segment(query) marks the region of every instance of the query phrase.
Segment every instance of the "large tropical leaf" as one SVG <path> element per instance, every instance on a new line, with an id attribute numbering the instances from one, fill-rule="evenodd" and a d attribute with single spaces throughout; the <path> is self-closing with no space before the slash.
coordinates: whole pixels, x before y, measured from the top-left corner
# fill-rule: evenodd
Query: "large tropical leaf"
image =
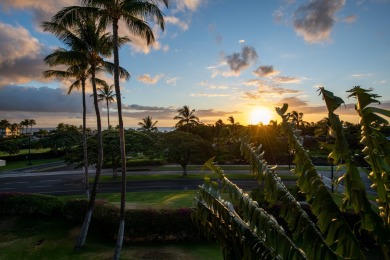
<path id="1" fill-rule="evenodd" d="M 359 259 L 363 257 L 357 240 L 340 211 L 326 187 L 306 151 L 303 147 L 291 124 L 287 120 L 287 115 L 281 112 L 285 109 L 276 108 L 276 110 L 282 118 L 282 132 L 287 136 L 290 147 L 295 150 L 294 162 L 296 166 L 293 172 L 298 176 L 297 186 L 305 193 L 308 203 L 311 205 L 312 211 L 316 216 L 318 220 L 317 225 L 328 245 L 336 247 L 335 252 L 342 257 L 347 258 L 354 258 Z M 333 110 L 341 104 L 338 98 L 336 104 L 328 104 Z"/>

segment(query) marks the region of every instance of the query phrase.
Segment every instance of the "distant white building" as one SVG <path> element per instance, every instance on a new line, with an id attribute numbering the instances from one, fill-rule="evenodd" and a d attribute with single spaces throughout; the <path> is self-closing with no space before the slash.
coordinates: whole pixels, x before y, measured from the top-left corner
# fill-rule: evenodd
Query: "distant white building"
<path id="1" fill-rule="evenodd" d="M 0 160 L 0 168 L 2 166 L 6 166 L 6 161 L 4 160 Z"/>

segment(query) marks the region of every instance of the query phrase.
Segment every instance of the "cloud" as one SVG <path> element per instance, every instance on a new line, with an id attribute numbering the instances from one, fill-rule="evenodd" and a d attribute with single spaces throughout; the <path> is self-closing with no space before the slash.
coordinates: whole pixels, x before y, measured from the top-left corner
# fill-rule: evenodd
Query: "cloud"
<path id="1" fill-rule="evenodd" d="M 282 103 L 286 103 L 289 104 L 289 107 L 299 108 L 302 107 L 306 107 L 308 106 L 308 102 L 306 101 L 304 101 L 296 97 L 286 97 L 281 100 Z"/>
<path id="2" fill-rule="evenodd" d="M 0 87 L 12 84 L 22 84 L 33 81 L 47 81 L 42 76 L 42 71 L 46 70 L 48 67 L 43 60 L 46 54 L 50 51 L 42 45 L 36 38 L 32 37 L 26 29 L 22 27 L 14 27 L 6 24 L 0 23 Z"/>
<path id="3" fill-rule="evenodd" d="M 356 15 L 349 15 L 351 16 L 344 17 L 342 21 L 348 23 L 354 23 L 356 21 L 357 17 Z"/>
<path id="4" fill-rule="evenodd" d="M 259 77 L 268 77 L 276 75 L 280 73 L 280 71 L 274 70 L 273 66 L 260 66 L 255 70 L 253 71 L 253 75 L 254 74 Z"/>
<path id="5" fill-rule="evenodd" d="M 274 102 L 276 98 L 278 98 L 290 95 L 296 95 L 301 93 L 301 91 L 299 90 L 281 87 L 279 86 L 275 86 L 265 81 L 257 79 L 253 79 L 255 80 L 249 80 L 242 83 L 245 86 L 256 86 L 257 88 L 256 90 L 252 91 L 246 91 L 241 94 L 242 98 L 248 100 L 264 101 L 264 103 L 266 99 L 266 103 Z"/>
<path id="6" fill-rule="evenodd" d="M 51 17 L 57 12 L 65 6 L 69 6 L 78 5 L 80 1 L 74 0 L 66 0 L 46 1 L 42 1 L 20 0 L 2 0 L 0 4 L 4 10 L 8 11 L 10 9 L 15 9 L 30 10 L 33 17 L 33 22 L 34 20 L 35 25 L 39 25 L 42 21 L 50 21 Z"/>
<path id="7" fill-rule="evenodd" d="M 169 77 L 166 81 L 167 84 L 172 85 L 176 85 L 176 83 L 178 78 L 174 77 L 170 78 Z"/>
<path id="8" fill-rule="evenodd" d="M 232 53 L 234 54 L 226 56 L 226 61 L 230 68 L 232 72 L 237 75 L 240 75 L 241 71 L 245 69 L 258 60 L 258 56 L 255 49 L 252 47 L 248 46 L 244 46 L 241 51 L 240 53 Z"/>
<path id="9" fill-rule="evenodd" d="M 189 96 L 194 97 L 226 97 L 230 96 L 229 94 L 225 94 L 209 93 L 195 93 L 197 94 L 192 94 Z"/>
<path id="10" fill-rule="evenodd" d="M 184 11 L 189 10 L 193 12 L 197 11 L 197 10 L 205 0 L 176 0 L 175 2 L 176 6 L 176 10 L 179 11 L 183 12 Z"/>
<path id="11" fill-rule="evenodd" d="M 154 25 L 152 29 L 156 41 L 149 45 L 148 46 L 146 40 L 139 35 L 134 33 L 128 29 L 127 25 L 123 22 L 125 21 L 120 20 L 119 23 L 119 27 L 118 34 L 121 36 L 126 36 L 130 38 L 131 42 L 127 43 L 129 45 L 133 52 L 138 53 L 142 53 L 147 54 L 151 52 L 151 50 L 162 50 L 165 52 L 169 50 L 169 46 L 161 44 L 159 40 L 160 36 L 160 31 L 161 31 L 157 25 Z"/>
<path id="12" fill-rule="evenodd" d="M 74 92 L 72 94 L 68 95 L 60 89 L 54 89 L 46 87 L 35 88 L 35 87 L 6 86 L 0 89 L 0 111 L 18 111 L 41 112 L 49 112 L 54 113 L 58 112 L 62 113 L 66 112 L 71 113 L 80 113 L 82 110 L 82 98 L 80 93 Z M 87 97 L 87 111 L 89 112 L 93 111 L 92 98 Z"/>
<path id="13" fill-rule="evenodd" d="M 330 41 L 330 34 L 336 20 L 335 17 L 335 13 L 341 9 L 345 4 L 345 0 L 335 0 L 331 1 L 317 0 L 311 0 L 309 3 L 303 4 L 294 12 L 293 21 L 294 28 L 298 35 L 303 36 L 304 40 L 309 43 L 318 43 L 326 41 Z"/>
<path id="14" fill-rule="evenodd" d="M 180 20 L 179 19 L 179 18 L 172 16 L 165 16 L 164 19 L 167 24 L 171 24 L 175 25 L 179 27 L 184 31 L 187 31 L 189 29 L 189 25 L 186 23 Z"/>
<path id="15" fill-rule="evenodd" d="M 13 66 L 16 60 L 23 58 L 36 58 L 39 54 L 42 48 L 42 46 L 36 38 L 32 37 L 26 29 L 22 27 L 14 27 L 0 22 L 0 40 L 1 44 L 0 51 L 0 68 L 5 65 Z"/>
<path id="16" fill-rule="evenodd" d="M 229 87 L 224 85 L 211 85 L 207 87 L 210 89 L 229 89 Z"/>
<path id="17" fill-rule="evenodd" d="M 352 74 L 351 77 L 361 78 L 366 77 L 372 76 L 374 74 L 368 73 L 363 73 L 359 74 Z"/>
<path id="18" fill-rule="evenodd" d="M 124 117 L 136 119 L 142 120 L 141 119 L 147 116 L 151 116 L 160 122 L 162 121 L 160 120 L 172 120 L 175 115 L 176 117 L 177 113 L 177 109 L 173 107 L 165 107 L 149 106 L 145 106 L 136 104 L 126 105 L 128 104 L 123 104 L 123 113 Z"/>
<path id="19" fill-rule="evenodd" d="M 279 76 L 272 78 L 272 81 L 275 83 L 288 84 L 293 83 L 297 83 L 301 82 L 301 79 L 297 78 L 298 77 L 282 76 Z"/>
<path id="20" fill-rule="evenodd" d="M 274 10 L 273 17 L 276 23 L 281 23 L 285 15 L 283 10 L 281 9 L 277 9 L 275 12 Z"/>
<path id="21" fill-rule="evenodd" d="M 148 74 L 142 74 L 144 75 L 140 75 L 137 77 L 138 81 L 139 81 L 145 84 L 153 85 L 157 83 L 163 76 L 162 74 L 157 75 L 154 77 L 152 77 Z"/>

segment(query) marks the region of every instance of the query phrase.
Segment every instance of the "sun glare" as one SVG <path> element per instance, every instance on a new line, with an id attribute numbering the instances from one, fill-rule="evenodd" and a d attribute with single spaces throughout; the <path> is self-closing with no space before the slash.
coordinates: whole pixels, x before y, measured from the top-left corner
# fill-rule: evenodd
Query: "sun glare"
<path id="1" fill-rule="evenodd" d="M 254 110 L 250 113 L 249 123 L 253 125 L 256 125 L 261 123 L 265 125 L 269 124 L 269 122 L 272 118 L 272 113 L 270 110 L 263 108 L 258 108 Z"/>

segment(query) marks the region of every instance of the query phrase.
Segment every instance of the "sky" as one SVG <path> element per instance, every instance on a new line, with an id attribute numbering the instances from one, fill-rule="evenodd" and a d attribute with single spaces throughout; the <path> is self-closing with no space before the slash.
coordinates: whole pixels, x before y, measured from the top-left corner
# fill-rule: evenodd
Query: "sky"
<path id="1" fill-rule="evenodd" d="M 271 111 L 270 119 L 281 121 L 274 111 L 285 103 L 289 103 L 289 111 L 295 110 L 304 114 L 304 121 L 316 122 L 327 116 L 325 104 L 318 92 L 318 87 L 323 87 L 343 99 L 347 104 L 336 111 L 342 120 L 357 123 L 358 119 L 353 104 L 355 100 L 348 97 L 347 90 L 358 85 L 381 96 L 381 108 L 390 109 L 390 4 L 390 0 L 244 0 L 240 1 L 224 0 L 170 0 L 170 8 L 161 7 L 165 17 L 165 30 L 161 31 L 153 22 L 148 22 L 155 32 L 156 42 L 148 47 L 144 41 L 129 31 L 123 23 L 119 24 L 120 36 L 130 36 L 131 42 L 120 49 L 120 64 L 131 73 L 131 80 L 121 82 L 124 123 L 125 127 L 135 127 L 147 116 L 152 116 L 158 127 L 174 127 L 177 110 L 186 105 L 193 109 L 202 123 L 213 124 L 219 119 L 226 123 L 229 115 L 242 125 L 254 124 L 266 114 L 265 109 Z M 53 15 L 64 7 L 79 4 L 78 0 L 0 0 L 0 119 L 18 123 L 26 118 L 35 118 L 38 128 L 50 128 L 62 123 L 82 125 L 81 92 L 77 90 L 68 95 L 67 91 L 71 82 L 43 78 L 42 72 L 51 68 L 43 62 L 43 58 L 64 45 L 51 34 L 43 31 L 40 25 L 44 21 L 49 21 Z M 89 128 L 97 128 L 92 97 L 87 97 L 87 123 Z M 116 103 L 110 103 L 110 124 L 117 125 Z M 103 126 L 107 125 L 107 112 L 105 104 L 101 103 Z M 111 85 L 113 81 L 111 75 L 99 75 Z M 88 86 L 89 94 L 93 90 Z"/>

